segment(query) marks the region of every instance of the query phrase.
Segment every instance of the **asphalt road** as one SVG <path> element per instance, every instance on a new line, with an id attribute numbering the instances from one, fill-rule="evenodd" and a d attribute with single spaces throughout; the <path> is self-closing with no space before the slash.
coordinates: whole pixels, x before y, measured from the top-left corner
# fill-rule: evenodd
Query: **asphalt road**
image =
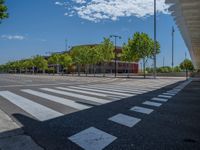
<path id="1" fill-rule="evenodd" d="M 114 150 L 119 149 L 155 149 L 200 149 L 200 130 L 198 124 L 200 124 L 199 117 L 199 90 L 199 81 L 185 81 L 181 78 L 140 79 L 106 78 L 82 77 L 38 76 L 0 75 L 0 108 L 19 124 L 26 134 L 32 137 L 36 143 L 45 149 L 52 150 L 62 150 L 85 149 L 89 150 L 112 149 Z"/>

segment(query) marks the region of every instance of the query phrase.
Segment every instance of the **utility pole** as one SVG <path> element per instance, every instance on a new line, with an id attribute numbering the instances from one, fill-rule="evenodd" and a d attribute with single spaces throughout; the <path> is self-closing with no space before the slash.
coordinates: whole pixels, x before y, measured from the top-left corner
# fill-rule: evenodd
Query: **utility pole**
<path id="1" fill-rule="evenodd" d="M 68 51 L 68 39 L 66 37 L 65 42 L 65 51 Z"/>
<path id="2" fill-rule="evenodd" d="M 165 65 L 165 56 L 163 56 L 163 68 Z"/>
<path id="3" fill-rule="evenodd" d="M 156 43 L 156 11 L 157 13 L 156 8 L 156 0 L 154 0 L 154 79 L 156 79 L 156 50 L 157 52 Z"/>
<path id="4" fill-rule="evenodd" d="M 116 35 L 110 35 L 110 38 L 114 38 L 115 44 L 115 78 L 117 75 L 117 38 L 121 39 L 123 37 Z"/>
<path id="5" fill-rule="evenodd" d="M 173 71 L 174 63 L 174 33 L 175 31 L 173 25 L 172 28 L 172 69 Z"/>

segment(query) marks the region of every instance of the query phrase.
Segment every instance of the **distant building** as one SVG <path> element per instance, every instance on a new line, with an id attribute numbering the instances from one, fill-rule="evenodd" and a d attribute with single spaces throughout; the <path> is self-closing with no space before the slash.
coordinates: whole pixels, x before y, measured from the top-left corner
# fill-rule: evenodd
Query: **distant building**
<path id="1" fill-rule="evenodd" d="M 130 65 L 128 62 L 124 62 L 120 60 L 120 55 L 122 52 L 122 47 L 118 47 L 117 45 L 116 49 L 117 57 L 117 72 L 120 73 L 127 73 L 129 69 L 130 74 L 131 73 L 138 73 L 139 69 L 139 67 L 138 62 L 131 62 Z M 115 60 L 114 58 L 111 62 L 107 63 L 107 66 L 106 64 L 105 69 L 106 73 L 114 73 L 115 71 Z M 96 73 L 101 73 L 103 72 L 103 68 L 101 63 L 100 63 L 96 65 Z M 99 45 L 97 44 L 91 44 L 89 45 L 77 45 L 80 46 L 89 46 L 93 47 Z M 90 74 L 91 73 L 93 72 L 93 68 L 91 66 L 89 69 Z M 128 63 L 129 64 L 129 68 L 128 65 Z M 82 70 L 84 69 L 83 67 Z M 75 45 L 74 47 L 76 47 Z"/>
<path id="2" fill-rule="evenodd" d="M 116 49 L 117 57 L 116 61 L 117 59 L 117 72 L 120 73 L 127 73 L 129 69 L 130 74 L 131 73 L 138 73 L 139 69 L 139 67 L 138 62 L 129 62 L 131 63 L 125 62 L 120 60 L 120 55 L 122 52 L 122 47 L 118 47 L 117 45 Z M 111 60 L 113 61 L 107 63 L 105 67 L 105 72 L 108 73 L 114 73 L 115 71 L 115 59 Z M 89 46 L 93 47 L 99 45 L 97 44 L 92 44 L 88 45 L 80 45 L 74 46 L 68 51 L 66 51 L 55 53 L 56 54 L 69 53 L 74 47 L 81 46 Z M 101 63 L 97 64 L 96 65 L 96 73 L 101 73 L 103 72 L 103 68 Z M 67 71 L 71 72 L 75 72 L 77 71 L 77 67 L 76 66 L 73 66 Z M 89 73 L 93 73 L 93 66 L 89 66 Z M 81 72 L 82 72 L 86 71 L 84 70 L 84 66 L 81 67 Z M 60 67 L 59 67 L 60 69 L 62 68 Z"/>

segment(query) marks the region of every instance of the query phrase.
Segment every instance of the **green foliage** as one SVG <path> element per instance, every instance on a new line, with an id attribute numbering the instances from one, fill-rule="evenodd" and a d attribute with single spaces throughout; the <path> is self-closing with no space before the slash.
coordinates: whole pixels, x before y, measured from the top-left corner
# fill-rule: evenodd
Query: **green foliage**
<path id="1" fill-rule="evenodd" d="M 55 54 L 51 55 L 48 59 L 48 63 L 52 65 L 56 65 L 59 64 L 60 55 L 58 54 Z"/>
<path id="2" fill-rule="evenodd" d="M 66 69 L 70 66 L 72 65 L 72 59 L 70 55 L 66 54 L 62 54 L 60 55 L 59 64 L 62 65 L 63 68 Z"/>
<path id="3" fill-rule="evenodd" d="M 154 42 L 146 33 L 142 33 L 136 32 L 131 39 L 128 40 L 128 49 L 126 45 L 125 48 L 125 52 L 123 53 L 128 53 L 124 55 L 130 55 L 129 54 L 133 53 L 136 59 L 142 59 L 143 61 L 143 66 L 144 78 L 145 76 L 146 64 L 148 59 L 153 57 L 154 55 Z M 159 42 L 156 42 L 156 54 L 160 53 L 160 46 Z M 127 59 L 131 60 L 131 58 L 130 56 L 126 56 L 125 59 Z M 124 58 L 124 56 L 123 55 L 123 60 Z M 128 52 L 129 51 L 131 52 Z"/>
<path id="4" fill-rule="evenodd" d="M 186 59 L 180 64 L 180 68 L 183 70 L 187 70 L 192 71 L 194 70 L 194 67 L 191 60 L 187 59 Z"/>
<path id="5" fill-rule="evenodd" d="M 110 62 L 114 57 L 114 49 L 115 49 L 113 44 L 110 40 L 109 38 L 104 38 L 103 42 L 99 45 L 98 44 L 97 48 L 100 53 L 100 61 L 103 62 Z"/>
<path id="6" fill-rule="evenodd" d="M 48 68 L 48 65 L 47 60 L 44 59 L 44 57 L 37 55 L 39 56 L 35 56 L 33 59 L 34 66 L 38 68 L 36 69 L 40 69 L 44 71 L 44 70 Z"/>
<path id="7" fill-rule="evenodd" d="M 168 73 L 172 72 L 172 68 L 169 66 L 163 66 L 165 67 L 161 67 L 157 68 L 157 72 L 162 73 Z"/>
<path id="8" fill-rule="evenodd" d="M 175 66 L 173 69 L 174 72 L 181 72 L 181 70 L 180 66 Z"/>
<path id="9" fill-rule="evenodd" d="M 7 5 L 6 7 L 4 3 L 6 2 L 4 0 L 0 0 L 0 24 L 2 20 L 6 18 L 8 18 L 7 7 Z"/>

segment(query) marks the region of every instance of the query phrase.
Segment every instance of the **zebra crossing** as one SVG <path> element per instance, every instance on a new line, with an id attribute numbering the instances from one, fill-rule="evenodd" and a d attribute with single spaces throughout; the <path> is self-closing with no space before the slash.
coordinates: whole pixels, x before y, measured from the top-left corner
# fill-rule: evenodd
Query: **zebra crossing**
<path id="1" fill-rule="evenodd" d="M 81 147 L 86 150 L 101 150 L 105 148 L 107 146 L 113 143 L 118 137 L 114 135 L 104 132 L 104 131 L 94 127 L 90 127 L 86 129 L 67 138 L 71 141 L 80 147 Z M 162 103 L 154 102 L 155 101 L 161 100 L 161 99 L 158 94 L 158 96 L 146 101 L 142 103 L 145 107 L 137 106 L 135 106 L 128 110 L 133 111 L 138 113 L 142 113 L 147 115 L 151 114 L 154 110 L 155 109 L 146 108 L 146 106 L 155 107 L 159 107 L 165 103 L 169 99 L 173 97 L 166 97 L 165 102 L 162 97 L 162 99 Z M 107 120 L 111 121 L 116 124 L 131 128 L 133 127 L 141 121 L 142 121 L 142 119 L 120 113 L 119 113 L 115 115 L 107 119 Z M 177 94 L 179 92 L 188 84 L 191 82 L 189 81 L 187 81 L 169 91 L 166 91 L 165 93 L 170 93 L 172 92 Z M 164 96 L 165 94 L 163 92 L 163 94 Z"/>
<path id="2" fill-rule="evenodd" d="M 71 109 L 75 111 L 79 111 L 91 108 L 91 107 L 109 103 L 115 101 L 141 94 L 164 87 L 165 86 L 176 82 L 178 81 L 165 81 L 161 82 L 152 80 L 148 82 L 140 80 L 139 81 L 129 82 L 131 81 L 115 82 L 107 84 L 104 81 L 100 84 L 88 84 L 72 86 L 63 85 L 47 87 L 35 87 L 34 89 L 28 88 L 24 88 L 13 91 L 11 90 L 0 90 L 0 101 L 2 98 L 6 101 L 13 104 L 17 107 L 24 111 L 32 117 L 40 121 L 44 121 L 46 120 L 55 118 L 66 114 L 66 112 L 57 108 L 51 108 L 43 103 L 40 103 L 40 100 L 46 102 L 50 103 L 51 105 L 58 104 L 63 105 L 67 109 Z M 174 95 L 173 91 L 169 92 L 168 91 L 168 95 L 163 95 L 165 98 Z M 147 102 L 144 103 L 152 106 L 152 102 Z M 156 98 L 160 100 L 163 97 Z M 33 99 L 37 99 L 37 101 L 33 100 Z M 29 97 L 34 97 L 32 100 L 32 98 Z M 27 97 L 25 96 L 30 95 Z"/>

